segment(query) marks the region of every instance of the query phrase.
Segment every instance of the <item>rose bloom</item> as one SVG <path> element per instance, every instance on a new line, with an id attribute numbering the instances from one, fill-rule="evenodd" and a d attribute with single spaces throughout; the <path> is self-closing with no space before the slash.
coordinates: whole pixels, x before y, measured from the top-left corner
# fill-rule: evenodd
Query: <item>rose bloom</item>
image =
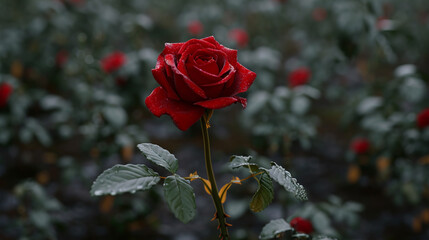
<path id="1" fill-rule="evenodd" d="M 293 88 L 294 87 L 295 87 L 306 84 L 308 82 L 311 75 L 311 73 L 309 69 L 305 67 L 300 67 L 291 72 L 288 77 L 289 82 L 289 86 Z"/>
<path id="2" fill-rule="evenodd" d="M 203 31 L 203 25 L 200 21 L 196 20 L 194 20 L 189 23 L 187 27 L 188 28 L 188 32 L 192 35 L 197 36 L 201 35 Z"/>
<path id="3" fill-rule="evenodd" d="M 416 122 L 418 127 L 422 129 L 428 126 L 429 126 L 429 108 L 427 108 L 423 110 L 417 115 Z"/>
<path id="4" fill-rule="evenodd" d="M 351 150 L 356 154 L 363 154 L 367 152 L 368 152 L 370 145 L 369 141 L 367 139 L 363 138 L 356 138 L 351 144 Z"/>
<path id="5" fill-rule="evenodd" d="M 163 51 L 159 56 L 155 67 L 152 71 L 154 78 L 161 86 L 156 88 L 146 99 L 145 102 L 149 110 L 155 115 L 159 117 L 164 114 L 168 114 L 173 120 L 177 127 L 183 131 L 187 129 L 202 117 L 206 109 L 216 109 L 223 108 L 237 102 L 242 104 L 244 108 L 246 105 L 246 99 L 236 96 L 238 94 L 246 91 L 254 81 L 256 74 L 242 66 L 237 60 L 237 51 L 232 49 L 227 48 L 220 44 L 212 36 L 201 39 L 192 39 L 183 43 L 166 43 Z"/>
<path id="6" fill-rule="evenodd" d="M 307 234 L 311 234 L 314 230 L 313 229 L 312 223 L 310 221 L 300 217 L 295 217 L 290 221 L 290 225 L 298 232 Z"/>
<path id="7" fill-rule="evenodd" d="M 117 70 L 126 63 L 126 56 L 124 53 L 117 51 L 108 55 L 102 59 L 100 63 L 101 64 L 101 68 L 107 73 L 110 73 Z"/>
<path id="8" fill-rule="evenodd" d="M 229 32 L 229 37 L 235 41 L 239 47 L 246 47 L 248 43 L 249 39 L 248 35 L 246 31 L 242 29 L 237 29 L 239 28 L 235 29 L 234 29 Z"/>
<path id="9" fill-rule="evenodd" d="M 64 50 L 62 50 L 58 52 L 57 53 L 55 57 L 55 62 L 56 66 L 61 68 L 66 63 L 68 59 L 68 52 Z"/>
<path id="10" fill-rule="evenodd" d="M 0 84 L 0 107 L 5 107 L 11 94 L 12 94 L 13 90 L 12 86 L 8 83 L 4 82 L 5 83 Z"/>

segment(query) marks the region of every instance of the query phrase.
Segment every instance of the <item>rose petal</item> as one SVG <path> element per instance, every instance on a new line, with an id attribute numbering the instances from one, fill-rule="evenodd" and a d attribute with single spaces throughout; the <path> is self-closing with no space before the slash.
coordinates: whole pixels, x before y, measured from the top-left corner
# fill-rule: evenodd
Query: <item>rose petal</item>
<path id="1" fill-rule="evenodd" d="M 222 68 L 223 73 L 221 74 L 219 73 L 213 74 L 209 72 L 205 71 L 201 68 L 198 65 L 194 58 L 190 59 L 189 58 L 187 64 L 186 62 L 186 67 L 188 74 L 189 78 L 193 80 L 195 83 L 199 85 L 215 83 L 221 81 L 221 76 L 227 72 L 227 68 L 226 71 Z M 218 59 L 225 59 L 227 58 L 226 54 L 218 50 L 214 49 L 202 49 L 196 51 L 193 56 L 204 55 L 202 54 L 211 55 L 216 55 Z M 224 63 L 224 65 L 226 64 L 228 63 Z"/>
<path id="2" fill-rule="evenodd" d="M 221 77 L 226 73 L 234 67 L 228 62 L 227 63 L 227 58 L 225 54 L 225 56 L 219 57 L 218 60 L 218 66 L 220 66 L 221 71 L 220 69 L 218 76 Z"/>
<path id="3" fill-rule="evenodd" d="M 232 49 L 222 46 L 224 45 L 219 44 L 219 45 L 218 49 L 226 54 L 228 61 L 231 65 L 236 66 L 237 62 L 237 50 Z"/>
<path id="4" fill-rule="evenodd" d="M 182 102 L 172 100 L 168 98 L 165 90 L 161 87 L 158 87 L 146 98 L 145 103 L 148 108 L 155 116 L 159 117 L 164 114 L 168 114 L 173 120 L 175 124 L 180 130 L 184 131 L 186 130 L 201 118 L 205 111 L 203 107 L 196 106 Z"/>
<path id="5" fill-rule="evenodd" d="M 221 97 L 219 98 L 214 99 L 198 102 L 194 103 L 194 105 L 197 105 L 205 108 L 212 109 L 216 109 L 223 108 L 239 101 L 238 98 L 234 97 Z"/>
<path id="6" fill-rule="evenodd" d="M 186 51 L 184 51 L 181 55 L 179 60 L 178 61 L 177 67 L 183 74 L 188 75 L 188 74 L 185 63 L 186 64 L 188 61 L 192 61 L 193 57 L 193 53 L 194 53 L 199 49 L 204 47 L 200 44 L 194 44 L 192 45 L 187 47 Z"/>
<path id="7" fill-rule="evenodd" d="M 225 94 L 230 96 L 234 96 L 239 93 L 246 92 L 255 79 L 257 74 L 253 72 L 241 65 L 241 64 L 237 63 L 236 68 L 235 80 L 232 86 L 229 87 L 228 90 Z"/>
<path id="8" fill-rule="evenodd" d="M 178 54 L 180 54 L 184 53 L 187 49 L 189 47 L 195 44 L 201 45 L 203 49 L 204 48 L 216 48 L 216 45 L 213 44 L 209 42 L 201 40 L 202 39 L 191 39 L 184 43 L 183 44 L 178 52 Z"/>
<path id="9" fill-rule="evenodd" d="M 206 72 L 196 66 L 196 64 L 191 63 L 187 63 L 186 66 L 189 78 L 193 80 L 196 84 L 201 85 L 207 83 L 214 83 L 220 81 L 221 79 L 219 76 Z"/>
<path id="10" fill-rule="evenodd" d="M 205 91 L 206 95 L 210 98 L 215 98 L 221 96 L 223 96 L 222 92 L 223 92 L 225 88 L 229 87 L 234 81 L 235 77 L 235 70 L 233 69 L 229 74 L 220 81 L 210 84 L 206 84 L 201 86 L 201 88 Z"/>
<path id="11" fill-rule="evenodd" d="M 200 40 L 208 42 L 216 46 L 217 47 L 220 45 L 215 39 L 213 36 L 208 36 L 210 37 L 207 37 Z"/>
<path id="12" fill-rule="evenodd" d="M 247 99 L 240 97 L 234 97 L 237 98 L 238 102 L 242 105 L 243 108 L 246 108 L 247 104 Z"/>
<path id="13" fill-rule="evenodd" d="M 176 100 L 180 100 L 176 92 L 172 87 L 174 83 L 168 81 L 164 71 L 165 69 L 165 67 L 160 67 L 152 70 L 152 74 L 157 82 L 164 88 L 167 94 L 168 98 L 174 99 Z"/>
<path id="14" fill-rule="evenodd" d="M 165 43 L 165 45 L 164 49 L 161 54 L 163 56 L 167 55 L 168 54 L 172 54 L 174 55 L 178 53 L 181 48 L 184 44 L 185 43 Z"/>
<path id="15" fill-rule="evenodd" d="M 204 71 L 214 75 L 219 73 L 219 68 L 216 61 L 213 59 L 211 59 L 207 61 L 199 59 L 197 59 L 197 64 L 200 69 Z"/>
<path id="16" fill-rule="evenodd" d="M 174 56 L 170 54 L 165 56 L 165 60 L 166 64 L 170 66 L 174 74 L 174 78 L 175 88 L 181 99 L 185 100 L 186 101 L 194 102 L 199 101 L 203 99 L 206 99 L 207 97 L 203 90 L 186 76 L 177 69 L 175 65 Z"/>

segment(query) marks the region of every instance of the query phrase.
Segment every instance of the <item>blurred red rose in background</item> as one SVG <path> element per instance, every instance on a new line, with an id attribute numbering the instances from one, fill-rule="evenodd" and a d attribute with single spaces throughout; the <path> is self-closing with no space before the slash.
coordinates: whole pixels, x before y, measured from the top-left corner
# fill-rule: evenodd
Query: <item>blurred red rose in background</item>
<path id="1" fill-rule="evenodd" d="M 55 57 L 55 62 L 56 66 L 61 68 L 66 63 L 68 59 L 68 52 L 64 50 L 62 50 L 58 52 L 57 53 Z"/>
<path id="2" fill-rule="evenodd" d="M 150 111 L 155 115 L 159 117 L 164 114 L 170 115 L 177 127 L 183 131 L 187 129 L 202 117 L 206 109 L 217 109 L 225 107 L 238 102 L 245 107 L 246 103 L 246 99 L 236 96 L 238 94 L 246 91 L 254 81 L 256 74 L 242 66 L 237 60 L 237 51 L 232 49 L 227 48 L 220 44 L 212 36 L 201 39 L 192 39 L 183 43 L 166 43 L 163 51 L 159 56 L 155 67 L 152 71 L 154 78 L 161 86 L 157 88 L 146 98 L 145 102 Z"/>
<path id="3" fill-rule="evenodd" d="M 322 8 L 315 8 L 312 13 L 312 16 L 314 20 L 319 22 L 325 20 L 327 16 L 327 12 L 326 9 Z"/>
<path id="4" fill-rule="evenodd" d="M 117 70 L 126 63 L 126 56 L 124 53 L 117 51 L 118 52 L 114 52 L 108 55 L 101 60 L 101 67 L 106 73 L 110 73 Z"/>
<path id="5" fill-rule="evenodd" d="M 232 29 L 229 33 L 229 37 L 235 41 L 239 47 L 246 47 L 248 43 L 249 39 L 247 32 L 243 29 L 242 29 L 236 28 L 238 29 Z"/>
<path id="6" fill-rule="evenodd" d="M 310 221 L 300 217 L 295 217 L 290 221 L 290 225 L 298 232 L 304 233 L 307 234 L 311 234 L 314 230 L 311 222 Z"/>
<path id="7" fill-rule="evenodd" d="M 356 154 L 362 154 L 366 153 L 369 150 L 370 144 L 368 140 L 364 138 L 357 138 L 351 143 L 351 147 L 352 151 Z"/>
<path id="8" fill-rule="evenodd" d="M 429 108 L 427 108 L 423 110 L 418 114 L 416 119 L 417 125 L 420 128 L 424 128 L 428 126 L 429 126 Z"/>
<path id="9" fill-rule="evenodd" d="M 291 72 L 288 77 L 289 85 L 289 86 L 293 88 L 294 87 L 306 84 L 308 82 L 311 75 L 311 73 L 309 69 L 305 67 L 300 67 Z"/>
<path id="10" fill-rule="evenodd" d="M 13 90 L 12 86 L 8 83 L 3 83 L 1 84 L 0 85 L 0 107 L 2 107 L 6 106 L 7 103 L 9 98 L 13 91 Z"/>
<path id="11" fill-rule="evenodd" d="M 196 20 L 189 22 L 187 29 L 188 27 L 188 32 L 192 35 L 197 36 L 201 35 L 203 33 L 203 29 L 204 29 L 203 25 L 200 21 Z"/>

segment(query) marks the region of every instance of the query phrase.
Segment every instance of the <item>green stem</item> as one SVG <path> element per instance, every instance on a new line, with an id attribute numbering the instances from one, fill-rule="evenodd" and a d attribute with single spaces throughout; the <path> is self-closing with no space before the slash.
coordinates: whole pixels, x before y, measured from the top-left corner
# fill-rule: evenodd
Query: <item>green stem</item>
<path id="1" fill-rule="evenodd" d="M 208 178 L 210 182 L 211 186 L 211 194 L 216 210 L 218 220 L 221 233 L 220 235 L 220 239 L 228 240 L 229 236 L 226 224 L 226 219 L 222 203 L 220 198 L 218 194 L 218 191 L 212 165 L 210 150 L 210 145 L 208 131 L 208 114 L 204 114 L 201 120 L 201 125 L 203 137 L 204 146 L 205 162 Z"/>

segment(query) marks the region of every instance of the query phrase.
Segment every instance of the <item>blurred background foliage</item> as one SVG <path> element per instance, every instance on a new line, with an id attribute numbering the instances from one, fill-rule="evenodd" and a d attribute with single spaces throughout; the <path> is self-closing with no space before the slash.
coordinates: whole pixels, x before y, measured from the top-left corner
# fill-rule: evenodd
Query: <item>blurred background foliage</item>
<path id="1" fill-rule="evenodd" d="M 140 163 L 144 158 L 135 151 L 138 143 L 152 141 L 176 154 L 184 167 L 178 171 L 185 175 L 194 171 L 204 172 L 199 127 L 183 132 L 176 129 L 168 117 L 154 118 L 144 106 L 144 100 L 157 85 L 150 73 L 165 42 L 176 42 L 213 35 L 224 45 L 239 50 L 239 61 L 259 76 L 246 95 L 249 106 L 243 111 L 237 106 L 215 111 L 211 127 L 214 154 L 221 181 L 229 181 L 232 173 L 223 168 L 231 154 L 252 154 L 262 161 L 273 160 L 287 167 L 304 186 L 311 197 L 309 202 L 299 203 L 279 191 L 272 205 L 260 214 L 249 213 L 248 202 L 257 185 L 249 184 L 231 189 L 226 206 L 231 218 L 233 239 L 257 239 L 262 226 L 272 219 L 299 216 L 311 219 L 316 232 L 346 239 L 429 239 L 429 109 L 428 83 L 429 79 L 429 2 L 425 0 L 404 1 L 396 0 L 349 0 L 333 1 L 311 0 L 224 0 L 220 1 L 158 0 L 22 0 L 1 2 L 0 14 L 0 239 L 142 239 L 216 239 L 215 223 L 208 223 L 213 213 L 210 200 L 200 185 L 195 185 L 199 220 L 183 225 L 168 212 L 159 189 L 133 195 L 92 198 L 88 194 L 91 183 L 101 171 L 118 163 Z"/>

